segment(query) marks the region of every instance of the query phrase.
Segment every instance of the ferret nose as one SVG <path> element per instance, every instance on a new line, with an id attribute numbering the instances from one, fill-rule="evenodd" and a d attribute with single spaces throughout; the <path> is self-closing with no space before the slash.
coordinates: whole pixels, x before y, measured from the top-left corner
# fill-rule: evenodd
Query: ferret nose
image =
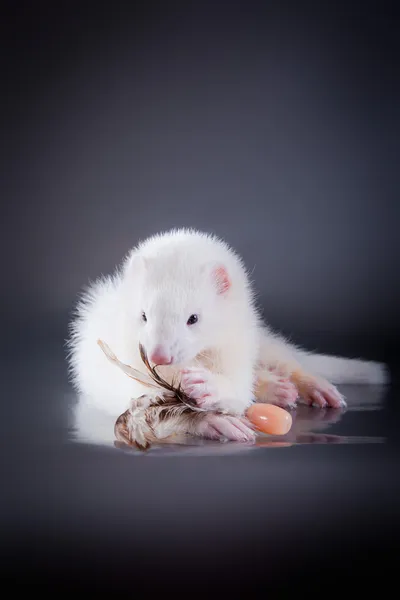
<path id="1" fill-rule="evenodd" d="M 157 346 L 152 352 L 150 355 L 150 360 L 153 364 L 158 365 L 168 365 L 172 363 L 172 356 L 163 347 L 159 346 Z"/>

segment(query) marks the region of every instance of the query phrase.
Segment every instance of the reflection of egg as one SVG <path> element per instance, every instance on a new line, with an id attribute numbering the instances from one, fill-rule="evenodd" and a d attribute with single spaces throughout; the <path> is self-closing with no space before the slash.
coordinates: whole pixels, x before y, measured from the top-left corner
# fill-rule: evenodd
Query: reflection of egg
<path id="1" fill-rule="evenodd" d="M 259 403 L 254 403 L 247 411 L 246 415 L 249 420 L 258 430 L 271 435 L 285 435 L 291 429 L 292 423 L 292 418 L 289 412 L 275 405 Z"/>

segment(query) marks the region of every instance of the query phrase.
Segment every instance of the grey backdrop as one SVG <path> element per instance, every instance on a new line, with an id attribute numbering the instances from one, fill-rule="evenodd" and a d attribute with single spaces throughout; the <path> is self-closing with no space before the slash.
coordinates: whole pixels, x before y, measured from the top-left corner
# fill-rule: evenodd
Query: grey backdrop
<path id="1" fill-rule="evenodd" d="M 396 569 L 388 569 L 399 532 L 399 387 L 389 389 L 383 410 L 348 410 L 337 423 L 334 415 L 317 411 L 310 426 L 330 418 L 329 432 L 345 436 L 389 436 L 386 444 L 301 444 L 291 448 L 231 449 L 220 445 L 211 456 L 144 455 L 69 443 L 69 411 L 76 399 L 67 385 L 63 343 L 70 310 L 83 283 L 111 269 L 138 239 L 171 226 L 194 226 L 218 233 L 241 252 L 253 273 L 267 318 L 297 340 L 323 350 L 391 360 L 395 370 L 399 317 L 398 189 L 399 23 L 391 2 L 210 2 L 150 2 L 18 1 L 3 1 L 0 17 L 1 147 L 1 327 L 0 362 L 1 416 L 0 577 L 30 594 L 35 589 L 78 591 L 110 590 L 110 597 L 167 589 L 207 597 L 223 583 L 244 598 L 262 581 L 270 589 L 323 589 L 320 582 L 341 597 L 353 577 L 359 591 L 397 576 Z M 363 404 L 365 389 L 354 393 Z"/>
<path id="2" fill-rule="evenodd" d="M 220 234 L 242 254 L 254 276 L 267 319 L 300 342 L 312 342 L 322 349 L 383 356 L 392 345 L 399 331 L 398 239 L 398 83 L 397 28 L 393 3 L 328 4 L 250 2 L 212 6 L 205 3 L 187 3 L 185 10 L 169 3 L 113 3 L 101 10 L 84 3 L 8 3 L 2 38 L 7 40 L 3 121 L 3 191 L 2 246 L 4 291 L 2 299 L 11 331 L 35 328 L 37 333 L 53 334 L 62 341 L 70 309 L 82 285 L 102 273 L 109 273 L 133 244 L 145 236 L 173 226 L 192 226 Z"/>

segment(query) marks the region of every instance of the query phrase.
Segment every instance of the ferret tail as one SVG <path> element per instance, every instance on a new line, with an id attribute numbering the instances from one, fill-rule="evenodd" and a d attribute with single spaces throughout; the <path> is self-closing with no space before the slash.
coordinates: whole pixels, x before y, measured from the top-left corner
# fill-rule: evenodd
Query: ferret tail
<path id="1" fill-rule="evenodd" d="M 303 368 L 310 373 L 324 378 L 335 384 L 362 384 L 385 385 L 390 384 L 390 376 L 388 368 L 382 363 L 357 359 L 351 359 L 333 356 L 317 354 L 312 354 L 300 351 L 298 354 L 299 361 Z"/>

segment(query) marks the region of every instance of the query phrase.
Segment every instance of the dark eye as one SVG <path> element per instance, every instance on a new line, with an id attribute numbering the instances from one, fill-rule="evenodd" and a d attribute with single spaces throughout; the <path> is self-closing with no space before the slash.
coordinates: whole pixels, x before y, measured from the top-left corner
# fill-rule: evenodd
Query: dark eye
<path id="1" fill-rule="evenodd" d="M 145 322 L 147 322 L 147 318 L 145 312 L 142 312 L 142 320 Z"/>
<path id="2" fill-rule="evenodd" d="M 196 323 L 197 323 L 198 319 L 198 315 L 194 314 L 190 316 L 187 322 L 187 325 L 192 325 Z"/>

